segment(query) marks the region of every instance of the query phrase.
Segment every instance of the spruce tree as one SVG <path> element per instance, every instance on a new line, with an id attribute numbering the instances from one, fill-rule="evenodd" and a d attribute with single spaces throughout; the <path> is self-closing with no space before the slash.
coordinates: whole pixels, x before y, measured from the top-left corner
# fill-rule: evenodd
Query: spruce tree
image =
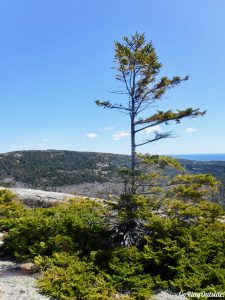
<path id="1" fill-rule="evenodd" d="M 132 176 L 131 189 L 131 193 L 135 195 L 135 177 L 137 166 L 137 155 L 136 151 L 137 147 L 163 139 L 173 137 L 171 132 L 156 132 L 153 138 L 141 142 L 137 142 L 137 135 L 147 129 L 158 125 L 167 124 L 171 122 L 180 123 L 183 118 L 192 118 L 204 115 L 206 111 L 202 111 L 198 108 L 194 109 L 190 107 L 183 110 L 166 110 L 168 111 L 157 110 L 160 101 L 167 91 L 179 85 L 184 81 L 187 81 L 189 77 L 187 76 L 183 78 L 176 76 L 171 78 L 159 76 L 162 66 L 158 59 L 156 52 L 151 42 L 146 42 L 145 34 L 136 33 L 130 37 L 124 36 L 122 42 L 115 42 L 115 67 L 117 71 L 116 78 L 122 85 L 122 90 L 115 92 L 118 94 L 127 95 L 127 103 L 112 103 L 109 101 L 97 100 L 96 104 L 104 108 L 113 109 L 125 112 L 129 116 L 130 120 L 131 148 L 131 172 Z M 145 116 L 147 111 L 148 117 Z"/>

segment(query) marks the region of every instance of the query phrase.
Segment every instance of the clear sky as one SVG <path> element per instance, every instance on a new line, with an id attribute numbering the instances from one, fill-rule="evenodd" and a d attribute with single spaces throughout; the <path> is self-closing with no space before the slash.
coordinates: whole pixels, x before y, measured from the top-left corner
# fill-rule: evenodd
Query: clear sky
<path id="1" fill-rule="evenodd" d="M 26 149 L 60 149 L 125 153 L 129 153 L 129 118 L 115 111 L 103 110 L 95 105 L 95 99 L 116 99 L 110 92 L 118 89 L 113 68 L 114 41 L 121 40 L 122 35 L 129 35 L 137 31 L 146 33 L 147 40 L 152 42 L 163 65 L 162 75 L 189 75 L 190 79 L 165 96 L 162 105 L 165 109 L 183 109 L 191 106 L 195 108 L 207 109 L 207 115 L 202 118 L 185 120 L 182 124 L 168 127 L 168 131 L 173 131 L 179 136 L 175 139 L 167 139 L 142 147 L 142 152 L 165 154 L 186 153 L 225 153 L 225 0 L 219 0 L 81 0 L 8 0 L 0 2 L 0 152 L 5 152 Z M 142 137 L 144 141 L 150 133 L 145 133 Z"/>

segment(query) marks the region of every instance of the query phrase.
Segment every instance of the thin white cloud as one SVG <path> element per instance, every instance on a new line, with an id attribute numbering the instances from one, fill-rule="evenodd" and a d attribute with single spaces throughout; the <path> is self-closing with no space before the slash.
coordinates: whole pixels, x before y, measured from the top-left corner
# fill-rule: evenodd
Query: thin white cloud
<path id="1" fill-rule="evenodd" d="M 42 138 L 39 144 L 37 144 L 37 148 L 44 149 L 47 147 L 48 142 L 48 138 Z"/>
<path id="2" fill-rule="evenodd" d="M 188 133 L 192 133 L 198 131 L 194 128 L 190 127 L 186 129 L 185 132 Z"/>
<path id="3" fill-rule="evenodd" d="M 85 136 L 89 139 L 94 139 L 98 137 L 99 136 L 95 133 L 89 133 Z"/>
<path id="4" fill-rule="evenodd" d="M 147 128 L 140 132 L 143 134 L 148 134 L 152 133 L 161 132 L 162 130 L 160 126 L 158 125 L 155 126 Z"/>
<path id="5" fill-rule="evenodd" d="M 113 134 L 112 138 L 113 136 L 113 140 L 118 141 L 116 140 L 120 140 L 126 137 L 130 136 L 130 132 L 128 131 L 119 131 L 121 132 L 117 132 L 114 134 Z"/>
<path id="6" fill-rule="evenodd" d="M 4 137 L 0 137 L 0 141 L 1 145 L 5 144 L 3 145 L 10 143 L 10 139 L 9 141 L 8 139 Z"/>
<path id="7" fill-rule="evenodd" d="M 20 150 L 24 149 L 24 147 L 20 145 L 16 145 L 18 146 L 11 146 L 10 148 L 14 150 Z"/>
<path id="8" fill-rule="evenodd" d="M 107 126 L 109 127 L 104 127 L 103 130 L 106 131 L 110 131 L 114 129 L 116 127 L 112 126 Z"/>

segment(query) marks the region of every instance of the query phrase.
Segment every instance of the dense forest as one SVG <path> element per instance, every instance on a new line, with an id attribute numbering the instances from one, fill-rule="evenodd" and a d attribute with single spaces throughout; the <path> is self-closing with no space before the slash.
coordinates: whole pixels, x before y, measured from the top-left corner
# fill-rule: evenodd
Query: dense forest
<path id="1" fill-rule="evenodd" d="M 46 151 L 21 151 L 8 153 L 0 155 L 0 181 L 7 184 L 13 185 L 17 183 L 21 183 L 33 188 L 44 188 L 85 183 L 104 182 L 110 181 L 117 173 L 118 169 L 129 165 L 129 156 L 112 154 L 88 152 L 66 151 L 48 150 Z"/>
<path id="2" fill-rule="evenodd" d="M 74 192 L 88 195 L 90 193 L 96 197 L 98 189 L 108 189 L 111 187 L 110 193 L 113 186 L 116 191 L 116 182 L 118 178 L 118 170 L 124 167 L 128 167 L 130 162 L 130 157 L 126 155 L 103 153 L 51 150 L 45 151 L 21 151 L 6 153 L 0 155 L 0 181 L 2 186 L 23 186 L 33 188 L 38 188 L 46 190 L 54 190 Z M 180 160 L 188 173 L 199 174 L 209 173 L 215 176 L 221 183 L 219 195 L 215 196 L 215 199 L 222 203 L 225 195 L 225 162 L 221 161 L 213 161 L 209 162 L 185 160 Z"/>
<path id="3" fill-rule="evenodd" d="M 214 195 L 214 200 L 218 202 L 224 206 L 225 204 L 225 161 L 200 161 L 184 160 L 180 160 L 181 164 L 185 167 L 186 171 L 193 174 L 212 174 L 220 183 L 219 189 L 219 193 Z"/>

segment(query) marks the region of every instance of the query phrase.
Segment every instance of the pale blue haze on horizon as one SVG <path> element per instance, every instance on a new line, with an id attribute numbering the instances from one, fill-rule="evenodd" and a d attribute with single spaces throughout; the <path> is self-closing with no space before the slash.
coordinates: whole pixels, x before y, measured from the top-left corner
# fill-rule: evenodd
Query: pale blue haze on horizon
<path id="1" fill-rule="evenodd" d="M 212 154 L 187 154 L 173 155 L 171 156 L 177 159 L 183 159 L 190 160 L 207 162 L 212 161 L 220 162 L 221 164 L 221 161 L 225 162 L 225 154 L 216 154 L 210 153 Z"/>
<path id="2" fill-rule="evenodd" d="M 112 110 L 108 111 L 96 107 L 94 101 L 98 99 L 121 99 L 110 93 L 118 88 L 113 68 L 114 41 L 121 40 L 122 35 L 129 35 L 137 31 L 146 33 L 147 40 L 152 41 L 163 67 L 161 75 L 190 75 L 190 80 L 168 93 L 163 99 L 161 108 L 170 109 L 182 109 L 190 106 L 208 111 L 204 118 L 185 120 L 182 124 L 165 127 L 170 131 L 174 131 L 178 137 L 161 141 L 142 147 L 140 151 L 158 154 L 225 153 L 225 54 L 225 4 L 224 0 L 188 0 L 184 1 L 176 0 L 167 1 L 163 0 L 107 0 L 84 1 L 76 0 L 9 0 L 0 2 L 0 152 L 34 149 L 63 149 L 81 151 L 93 151 L 123 153 L 129 153 L 129 119 L 124 115 Z M 140 135 L 140 139 L 146 139 L 150 133 Z"/>

